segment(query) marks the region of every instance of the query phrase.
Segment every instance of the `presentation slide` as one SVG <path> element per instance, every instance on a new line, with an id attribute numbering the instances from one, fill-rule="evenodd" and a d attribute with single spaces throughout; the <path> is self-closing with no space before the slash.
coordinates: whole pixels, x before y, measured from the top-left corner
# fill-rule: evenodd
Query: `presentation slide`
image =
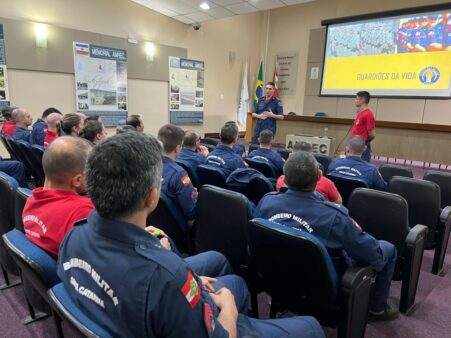
<path id="1" fill-rule="evenodd" d="M 451 10 L 445 11 L 375 19 L 336 24 L 332 24 L 327 27 L 327 37 L 322 78 L 321 95 L 345 96 L 352 95 L 361 90 L 368 90 L 373 96 L 418 97 L 451 97 Z"/>

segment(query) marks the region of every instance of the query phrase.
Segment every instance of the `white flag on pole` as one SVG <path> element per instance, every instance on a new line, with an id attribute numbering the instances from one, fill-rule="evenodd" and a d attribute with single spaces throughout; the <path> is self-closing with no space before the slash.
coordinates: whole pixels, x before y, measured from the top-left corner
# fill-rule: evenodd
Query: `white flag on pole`
<path id="1" fill-rule="evenodd" d="M 245 129 L 246 123 L 246 117 L 248 112 L 249 104 L 249 98 L 250 100 L 248 89 L 248 84 L 247 79 L 248 75 L 248 71 L 247 62 L 245 65 L 242 83 L 240 98 L 240 104 L 238 112 L 238 118 L 237 118 L 239 125 L 241 129 Z"/>

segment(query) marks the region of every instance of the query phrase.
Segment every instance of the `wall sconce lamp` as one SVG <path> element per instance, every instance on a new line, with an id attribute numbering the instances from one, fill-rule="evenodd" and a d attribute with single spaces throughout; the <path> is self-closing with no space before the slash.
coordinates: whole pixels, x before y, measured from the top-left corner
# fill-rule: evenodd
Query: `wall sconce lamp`
<path id="1" fill-rule="evenodd" d="M 149 62 L 153 62 L 154 60 L 155 49 L 155 45 L 153 43 L 149 42 L 147 42 L 145 47 L 146 57 L 146 61 Z"/>
<path id="2" fill-rule="evenodd" d="M 47 30 L 47 25 L 43 24 L 36 24 L 35 28 L 36 46 L 36 47 L 46 49 L 47 47 L 47 37 L 48 33 Z"/>

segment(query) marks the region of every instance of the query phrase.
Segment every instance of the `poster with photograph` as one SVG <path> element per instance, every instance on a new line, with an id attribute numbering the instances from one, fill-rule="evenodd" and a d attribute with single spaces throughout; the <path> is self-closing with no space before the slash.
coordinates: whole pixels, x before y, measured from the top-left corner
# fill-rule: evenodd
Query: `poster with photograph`
<path id="1" fill-rule="evenodd" d="M 76 102 L 76 110 L 84 113 L 87 115 L 100 115 L 105 126 L 116 126 L 120 120 L 126 119 L 128 110 L 127 99 L 127 50 L 100 46 L 73 41 L 75 76 Z"/>
<path id="2" fill-rule="evenodd" d="M 169 99 L 170 123 L 175 124 L 203 124 L 204 93 L 204 61 L 193 60 L 176 57 L 169 57 Z"/>
<path id="3" fill-rule="evenodd" d="M 9 99 L 8 81 L 7 74 L 6 60 L 4 39 L 3 26 L 4 25 L 0 24 L 0 109 L 9 105 L 10 104 Z"/>

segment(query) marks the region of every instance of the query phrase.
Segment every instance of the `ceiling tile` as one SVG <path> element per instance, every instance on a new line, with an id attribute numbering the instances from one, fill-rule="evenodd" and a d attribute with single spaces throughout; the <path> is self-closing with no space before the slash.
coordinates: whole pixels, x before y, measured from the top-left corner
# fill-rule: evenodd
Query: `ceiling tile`
<path id="1" fill-rule="evenodd" d="M 285 6 L 286 5 L 282 2 L 278 0 L 248 0 L 249 3 L 260 10 L 264 10 L 281 7 Z"/>
<path id="2" fill-rule="evenodd" d="M 258 9 L 257 8 L 252 6 L 248 3 L 240 3 L 238 4 L 226 6 L 225 7 L 231 11 L 236 14 L 243 14 L 258 11 Z"/>
<path id="3" fill-rule="evenodd" d="M 246 2 L 242 0 L 212 0 L 210 1 L 221 6 L 225 6 L 239 3 Z"/>
<path id="4" fill-rule="evenodd" d="M 217 7 L 219 8 L 215 8 L 208 10 L 208 14 L 216 19 L 226 18 L 227 17 L 233 16 L 236 15 L 232 12 L 222 7 Z"/>
<path id="5" fill-rule="evenodd" d="M 211 1 L 205 0 L 179 0 L 186 4 L 195 8 L 197 9 L 195 10 L 200 10 L 204 11 L 200 8 L 200 4 L 205 3 L 209 3 L 207 4 L 211 7 L 209 8 L 215 8 L 219 6 Z"/>
<path id="6" fill-rule="evenodd" d="M 159 0 L 161 6 L 172 11 L 176 12 L 180 14 L 185 14 L 192 13 L 198 10 L 199 9 L 192 6 L 188 5 L 178 0 Z"/>
<path id="7" fill-rule="evenodd" d="M 210 20 L 214 19 L 213 17 L 208 15 L 204 12 L 194 12 L 196 13 L 186 14 L 185 16 L 195 21 L 196 22 L 201 22 Z"/>
<path id="8" fill-rule="evenodd" d="M 284 4 L 289 5 L 293 5 L 305 3 L 314 1 L 316 0 L 281 0 Z"/>
<path id="9" fill-rule="evenodd" d="M 183 16 L 177 16 L 172 18 L 175 19 L 181 22 L 186 24 L 190 24 L 194 23 L 194 21 L 182 15 Z"/>

